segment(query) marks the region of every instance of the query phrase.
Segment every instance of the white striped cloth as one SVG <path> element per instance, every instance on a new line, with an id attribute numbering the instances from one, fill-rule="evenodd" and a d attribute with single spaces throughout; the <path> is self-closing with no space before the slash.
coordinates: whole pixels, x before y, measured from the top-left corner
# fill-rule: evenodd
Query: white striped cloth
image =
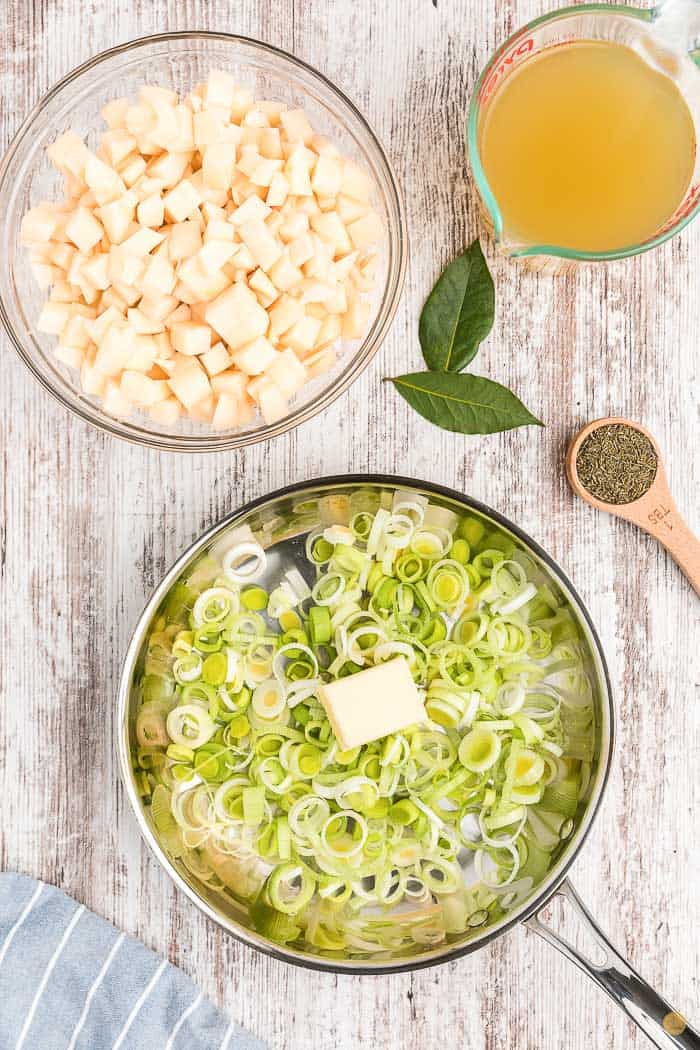
<path id="1" fill-rule="evenodd" d="M 264 1044 L 234 1024 L 218 1011 L 183 973 L 107 923 L 57 889 L 19 874 L 0 873 L 0 1050 L 264 1050 Z"/>

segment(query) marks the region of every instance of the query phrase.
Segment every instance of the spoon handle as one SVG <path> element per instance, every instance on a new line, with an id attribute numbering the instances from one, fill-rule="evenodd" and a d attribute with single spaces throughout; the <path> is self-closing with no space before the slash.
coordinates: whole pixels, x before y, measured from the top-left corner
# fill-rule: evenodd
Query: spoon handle
<path id="1" fill-rule="evenodd" d="M 638 520 L 639 525 L 658 540 L 666 549 L 687 577 L 697 594 L 700 595 L 700 539 L 693 533 L 679 513 L 672 501 L 657 500 L 646 510 L 644 517 Z"/>

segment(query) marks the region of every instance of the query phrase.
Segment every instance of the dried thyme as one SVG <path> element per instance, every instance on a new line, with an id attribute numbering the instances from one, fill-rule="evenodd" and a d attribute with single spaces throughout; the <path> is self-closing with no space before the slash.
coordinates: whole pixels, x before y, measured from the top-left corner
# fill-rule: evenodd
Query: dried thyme
<path id="1" fill-rule="evenodd" d="M 652 443 L 642 432 L 626 424 L 609 424 L 596 428 L 582 443 L 576 458 L 576 470 L 581 484 L 593 496 L 603 502 L 620 505 L 633 502 L 645 494 L 653 483 L 657 469 L 657 456 Z"/>

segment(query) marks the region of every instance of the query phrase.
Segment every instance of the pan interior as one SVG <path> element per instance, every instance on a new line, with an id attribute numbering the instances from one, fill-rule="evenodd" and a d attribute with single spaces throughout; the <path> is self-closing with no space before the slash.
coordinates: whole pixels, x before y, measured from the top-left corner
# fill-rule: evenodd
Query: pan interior
<path id="1" fill-rule="evenodd" d="M 476 948 L 527 914 L 559 883 L 578 849 L 595 814 L 606 779 L 612 744 L 612 709 L 607 675 L 599 643 L 586 612 L 565 576 L 537 545 L 498 515 L 474 501 L 443 489 L 402 479 L 368 477 L 322 481 L 284 491 L 257 502 L 210 530 L 170 570 L 145 610 L 127 656 L 120 689 L 121 740 L 120 755 L 127 790 L 146 839 L 170 875 L 203 910 L 239 938 L 263 950 L 298 964 L 358 972 L 379 971 L 431 963 Z M 526 565 L 532 578 L 570 612 L 574 638 L 590 688 L 588 709 L 591 746 L 576 810 L 553 851 L 551 864 L 541 880 L 521 879 L 482 897 L 483 907 L 471 924 L 451 924 L 439 893 L 420 903 L 433 918 L 422 917 L 413 925 L 406 908 L 391 908 L 374 917 L 383 930 L 376 942 L 358 936 L 354 945 L 339 947 L 331 941 L 311 944 L 303 937 L 279 943 L 260 925 L 260 890 L 267 872 L 254 857 L 243 863 L 239 857 L 216 858 L 193 839 L 187 849 L 167 831 L 157 829 L 148 790 L 144 790 L 144 765 L 136 735 L 136 716 L 144 701 L 143 685 L 149 657 L 149 638 L 164 626 L 175 589 L 192 582 L 249 530 L 267 554 L 265 572 L 256 582 L 270 593 L 289 569 L 296 569 L 313 585 L 315 575 L 306 555 L 307 534 L 336 522 L 347 522 L 356 511 L 391 505 L 396 490 L 407 490 L 429 499 L 430 505 L 480 521 L 491 546 L 508 546 L 509 556 Z M 474 885 L 474 849 L 462 849 L 458 857 L 467 885 Z"/>

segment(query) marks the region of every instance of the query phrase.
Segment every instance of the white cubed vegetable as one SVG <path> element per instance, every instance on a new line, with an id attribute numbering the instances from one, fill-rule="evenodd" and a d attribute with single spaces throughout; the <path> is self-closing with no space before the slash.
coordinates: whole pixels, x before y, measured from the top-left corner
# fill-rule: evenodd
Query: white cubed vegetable
<path id="1" fill-rule="evenodd" d="M 234 77 L 230 74 L 220 70 L 211 70 L 207 80 L 204 96 L 204 102 L 207 109 L 214 107 L 222 107 L 230 113 L 232 109 L 237 88 Z"/>
<path id="2" fill-rule="evenodd" d="M 167 380 L 158 380 L 149 378 L 141 372 L 127 369 L 122 374 L 120 380 L 120 387 L 122 394 L 136 405 L 142 407 L 148 407 L 167 400 L 170 395 L 170 388 Z"/>
<path id="3" fill-rule="evenodd" d="M 179 401 L 174 397 L 170 397 L 154 405 L 149 410 L 149 416 L 156 422 L 166 426 L 171 426 L 175 424 L 181 415 L 181 410 Z"/>
<path id="4" fill-rule="evenodd" d="M 145 84 L 139 88 L 139 100 L 157 111 L 158 107 L 167 106 L 174 107 L 178 101 L 178 96 L 176 91 L 160 86 Z"/>
<path id="5" fill-rule="evenodd" d="M 117 250 L 122 253 L 126 253 L 142 257 L 146 256 L 163 241 L 165 235 L 145 226 L 124 240 Z"/>
<path id="6" fill-rule="evenodd" d="M 280 112 L 280 121 L 285 137 L 292 142 L 300 141 L 306 144 L 311 142 L 314 133 L 310 123 L 303 109 L 293 109 Z"/>
<path id="7" fill-rule="evenodd" d="M 272 379 L 285 398 L 290 398 L 303 387 L 307 379 L 307 372 L 305 366 L 298 359 L 293 349 L 289 348 L 279 353 L 276 359 L 267 367 L 266 374 Z"/>
<path id="8" fill-rule="evenodd" d="M 249 250 L 255 261 L 262 269 L 267 270 L 282 256 L 282 246 L 261 219 L 255 219 L 243 223 L 239 229 L 241 238 Z"/>
<path id="9" fill-rule="evenodd" d="M 220 270 L 235 254 L 238 246 L 230 241 L 224 241 L 208 240 L 200 250 L 197 257 L 201 264 L 208 273 L 212 273 Z"/>
<path id="10" fill-rule="evenodd" d="M 152 369 L 158 352 L 157 344 L 153 336 L 141 334 L 132 329 L 131 350 L 126 365 L 127 368 L 138 371 L 143 373 L 148 372 Z"/>
<path id="11" fill-rule="evenodd" d="M 214 376 L 211 381 L 212 390 L 217 394 L 227 393 L 238 399 L 243 399 L 246 395 L 246 388 L 249 377 L 240 371 L 232 369 Z"/>
<path id="12" fill-rule="evenodd" d="M 270 328 L 270 336 L 271 340 L 277 340 L 295 324 L 304 317 L 304 307 L 299 300 L 284 294 L 274 305 L 269 312 Z"/>
<path id="13" fill-rule="evenodd" d="M 288 245 L 288 252 L 291 262 L 296 266 L 301 266 L 314 256 L 314 244 L 310 235 L 305 233 L 291 241 Z"/>
<path id="14" fill-rule="evenodd" d="M 273 127 L 267 127 L 262 130 L 259 141 L 259 150 L 263 158 L 283 160 L 283 154 L 280 137 L 280 132 L 279 128 Z"/>
<path id="15" fill-rule="evenodd" d="M 139 309 L 151 320 L 155 322 L 163 321 L 176 309 L 179 304 L 178 299 L 173 295 L 162 293 L 152 293 L 150 292 L 143 295 L 139 303 Z"/>
<path id="16" fill-rule="evenodd" d="M 86 183 L 94 195 L 95 202 L 100 206 L 110 203 L 120 198 L 126 191 L 126 187 L 120 176 L 113 168 L 106 164 L 93 154 L 88 152 L 85 163 L 85 172 L 84 176 Z"/>
<path id="17" fill-rule="evenodd" d="M 73 369 L 80 369 L 84 360 L 84 350 L 74 346 L 59 344 L 54 349 L 55 356 L 63 363 Z"/>
<path id="18" fill-rule="evenodd" d="M 110 100 L 101 110 L 101 116 L 110 129 L 124 129 L 126 112 L 129 106 L 129 102 L 127 98 L 121 98 Z"/>
<path id="19" fill-rule="evenodd" d="M 169 328 L 174 325 L 183 323 L 192 320 L 192 307 L 184 303 L 181 303 L 167 316 L 166 323 Z"/>
<path id="20" fill-rule="evenodd" d="M 336 342 L 341 336 L 342 330 L 341 319 L 339 315 L 329 314 L 323 321 L 315 345 L 317 349 L 329 346 Z M 305 362 L 308 364 L 308 357 Z"/>
<path id="21" fill-rule="evenodd" d="M 47 155 L 54 165 L 60 170 L 69 174 L 74 178 L 83 181 L 85 161 L 89 152 L 82 139 L 72 131 L 68 131 L 55 140 L 47 149 Z"/>
<path id="22" fill-rule="evenodd" d="M 180 264 L 178 271 L 179 281 L 194 293 L 194 299 L 190 302 L 205 302 L 209 303 L 227 289 L 230 283 L 229 278 L 221 271 L 210 273 L 205 270 L 198 258 L 191 258 Z M 181 294 L 183 290 L 176 286 L 175 292 L 184 301 L 191 301 Z"/>
<path id="23" fill-rule="evenodd" d="M 154 321 L 150 319 L 138 308 L 133 307 L 127 310 L 127 320 L 137 334 L 152 335 L 160 334 L 163 330 L 164 324 L 162 321 Z"/>
<path id="24" fill-rule="evenodd" d="M 145 293 L 170 295 L 175 287 L 177 278 L 172 265 L 165 257 L 151 257 L 142 278 L 142 284 Z"/>
<path id="25" fill-rule="evenodd" d="M 285 417 L 289 413 L 289 408 L 287 400 L 280 389 L 274 382 L 271 381 L 259 391 L 258 400 L 260 411 L 266 424 L 270 425 Z"/>
<path id="26" fill-rule="evenodd" d="M 82 254 L 88 255 L 105 233 L 102 225 L 86 207 L 79 207 L 72 215 L 66 224 L 65 231 L 68 238 L 78 247 Z"/>
<path id="27" fill-rule="evenodd" d="M 82 265 L 82 272 L 94 287 L 100 290 L 106 290 L 110 285 L 111 281 L 109 275 L 109 253 L 100 252 L 95 254 L 86 262 Z"/>
<path id="28" fill-rule="evenodd" d="M 281 207 L 285 202 L 289 194 L 289 183 L 285 175 L 280 172 L 275 172 L 270 182 L 268 191 L 266 197 L 266 203 L 272 207 Z"/>
<path id="29" fill-rule="evenodd" d="M 199 196 L 202 203 L 211 203 L 217 206 L 224 207 L 227 203 L 229 198 L 227 189 L 215 189 L 207 186 L 204 181 L 203 171 L 201 168 L 189 175 L 189 180 Z M 201 213 L 197 212 L 195 216 L 201 218 Z"/>
<path id="30" fill-rule="evenodd" d="M 180 402 L 190 411 L 199 402 L 211 395 L 211 387 L 207 377 L 197 358 L 178 354 L 173 372 L 168 381 L 171 389 Z"/>
<path id="31" fill-rule="evenodd" d="M 274 265 L 268 268 L 268 273 L 270 278 L 276 287 L 281 291 L 290 291 L 303 280 L 304 275 L 301 269 L 292 263 L 288 253 L 285 251 Z"/>
<path id="32" fill-rule="evenodd" d="M 132 287 L 141 280 L 146 268 L 146 263 L 144 259 L 132 253 L 123 251 L 121 245 L 112 247 L 109 254 L 108 273 L 112 285 L 121 284 Z"/>
<path id="33" fill-rule="evenodd" d="M 196 256 L 202 245 L 202 238 L 199 224 L 190 220 L 174 224 L 169 229 L 169 259 L 174 263 Z"/>
<path id="34" fill-rule="evenodd" d="M 279 292 L 266 273 L 262 269 L 258 268 L 252 273 L 248 279 L 248 286 L 255 291 L 258 298 L 262 305 L 267 309 L 279 297 Z"/>
<path id="35" fill-rule="evenodd" d="M 181 153 L 166 152 L 149 163 L 146 170 L 150 177 L 158 179 L 165 188 L 176 187 L 183 178 L 190 162 L 190 154 L 185 152 Z"/>
<path id="36" fill-rule="evenodd" d="M 272 182 L 276 175 L 280 174 L 283 162 L 280 160 L 261 158 L 255 166 L 250 176 L 251 183 L 256 186 L 267 188 L 271 186 Z"/>
<path id="37" fill-rule="evenodd" d="M 325 154 L 320 156 L 314 168 L 311 182 L 314 192 L 318 195 L 334 198 L 338 195 L 342 183 L 343 169 L 341 161 L 330 155 Z"/>
<path id="38" fill-rule="evenodd" d="M 362 337 L 365 333 L 369 319 L 370 311 L 370 304 L 357 297 L 350 301 L 348 310 L 342 318 L 342 334 L 344 339 L 352 340 Z"/>
<path id="39" fill-rule="evenodd" d="M 240 123 L 248 112 L 254 105 L 254 100 L 252 94 L 247 90 L 241 87 L 237 87 L 234 91 L 230 117 L 235 123 Z"/>
<path id="40" fill-rule="evenodd" d="M 323 239 L 334 246 L 334 256 L 342 256 L 351 251 L 353 246 L 347 230 L 336 212 L 320 213 L 311 217 L 311 228 Z"/>
<path id="41" fill-rule="evenodd" d="M 204 234 L 204 239 L 205 243 L 211 240 L 237 242 L 237 235 L 235 230 L 231 223 L 226 220 L 216 219 L 212 218 L 207 224 Z"/>
<path id="42" fill-rule="evenodd" d="M 135 215 L 137 203 L 137 196 L 129 190 L 119 199 L 96 210 L 96 214 L 100 221 L 109 240 L 113 244 L 120 244 L 127 235 Z"/>
<path id="43" fill-rule="evenodd" d="M 316 157 L 302 146 L 295 149 L 285 164 L 284 173 L 288 181 L 291 194 L 296 196 L 311 197 L 313 193 L 310 176 L 310 166 L 307 162 L 305 154 Z"/>
<path id="44" fill-rule="evenodd" d="M 100 141 L 100 147 L 112 167 L 116 169 L 133 153 L 136 147 L 136 139 L 122 128 L 104 133 Z"/>
<path id="45" fill-rule="evenodd" d="M 43 204 L 29 210 L 22 218 L 20 231 L 22 244 L 34 242 L 48 242 L 54 234 L 59 224 L 59 217 L 58 213 L 47 208 Z"/>
<path id="46" fill-rule="evenodd" d="M 308 353 L 313 349 L 321 327 L 321 321 L 313 316 L 305 315 L 292 326 L 281 338 L 281 342 L 286 346 L 290 347 L 301 354 Z"/>
<path id="47" fill-rule="evenodd" d="M 164 204 L 162 199 L 160 193 L 154 193 L 141 201 L 137 207 L 137 220 L 142 226 L 154 228 L 158 228 L 162 226 L 164 221 Z"/>
<path id="48" fill-rule="evenodd" d="M 241 172 L 249 178 L 255 170 L 262 159 L 256 145 L 244 143 L 241 147 L 239 156 L 236 166 L 237 171 Z"/>
<path id="49" fill-rule="evenodd" d="M 48 288 L 62 277 L 63 273 L 59 268 L 48 263 L 31 260 L 30 266 L 36 282 L 39 288 L 44 289 Z"/>
<path id="50" fill-rule="evenodd" d="M 310 224 L 309 217 L 303 212 L 296 211 L 287 215 L 283 224 L 279 230 L 279 235 L 282 240 L 287 243 L 294 240 L 308 232 L 310 228 Z"/>
<path id="51" fill-rule="evenodd" d="M 369 201 L 372 193 L 372 183 L 367 173 L 354 162 L 347 159 L 343 163 L 343 173 L 341 187 L 341 193 L 356 200 L 365 201 Z"/>
<path id="52" fill-rule="evenodd" d="M 204 366 L 208 374 L 212 377 L 228 369 L 232 363 L 232 359 L 223 342 L 219 342 L 214 345 L 201 356 L 201 362 Z"/>
<path id="53" fill-rule="evenodd" d="M 355 221 L 365 215 L 369 211 L 369 206 L 366 202 L 356 200 L 341 193 L 337 198 L 336 205 L 336 209 L 341 219 L 346 226 L 350 223 Z"/>
<path id="54" fill-rule="evenodd" d="M 267 332 L 269 321 L 267 312 L 261 307 L 252 291 L 242 284 L 236 284 L 226 290 L 208 305 L 205 316 L 207 322 L 224 340 L 231 347 L 236 349 L 252 341 Z"/>
<path id="55" fill-rule="evenodd" d="M 61 345 L 65 347 L 74 347 L 83 350 L 87 349 L 91 342 L 91 338 L 87 326 L 90 321 L 80 314 L 74 314 L 70 318 L 61 333 L 60 338 Z"/>
<path id="56" fill-rule="evenodd" d="M 371 209 L 363 216 L 348 225 L 347 231 L 352 241 L 352 245 L 357 249 L 362 249 L 376 243 L 382 238 L 384 230 L 382 222 L 378 214 Z"/>
<path id="57" fill-rule="evenodd" d="M 349 253 L 333 263 L 330 268 L 330 275 L 336 282 L 343 282 L 349 277 L 358 258 L 359 254 L 356 250 Z"/>
<path id="58" fill-rule="evenodd" d="M 125 123 L 130 133 L 138 139 L 143 139 L 155 125 L 156 121 L 156 116 L 153 110 L 150 106 L 143 104 L 129 105 L 125 113 Z M 144 152 L 142 148 L 140 152 Z"/>
<path id="59" fill-rule="evenodd" d="M 338 315 L 344 314 L 348 308 L 347 294 L 343 285 L 337 285 L 332 294 L 325 300 L 323 305 L 329 314 Z"/>
<path id="60" fill-rule="evenodd" d="M 184 178 L 181 182 L 167 193 L 163 201 L 166 215 L 170 221 L 178 223 L 187 219 L 199 207 L 202 197 L 190 180 Z"/>
<path id="61" fill-rule="evenodd" d="M 231 429 L 238 425 L 239 421 L 239 411 L 240 399 L 228 393 L 220 393 L 216 399 L 214 414 L 212 420 L 212 425 L 215 430 L 226 430 Z"/>
<path id="62" fill-rule="evenodd" d="M 258 375 L 266 371 L 277 357 L 278 353 L 266 337 L 261 336 L 232 353 L 234 364 L 243 372 L 248 375 Z"/>
<path id="63" fill-rule="evenodd" d="M 305 358 L 305 366 L 306 364 L 309 379 L 314 378 L 331 370 L 336 363 L 337 357 L 335 351 L 329 347 L 324 349 L 316 351 Z"/>
<path id="64" fill-rule="evenodd" d="M 202 354 L 209 350 L 211 345 L 211 330 L 209 326 L 197 324 L 190 321 L 169 326 L 172 345 L 176 351 L 191 356 Z"/>
<path id="65" fill-rule="evenodd" d="M 190 418 L 195 421 L 207 423 L 211 423 L 214 415 L 216 403 L 214 397 L 210 394 L 205 398 L 190 407 L 189 412 Z"/>
<path id="66" fill-rule="evenodd" d="M 220 190 L 227 190 L 231 184 L 234 169 L 236 165 L 237 148 L 234 143 L 212 143 L 206 147 L 203 153 L 202 170 L 204 184 L 210 188 Z"/>
<path id="67" fill-rule="evenodd" d="M 234 226 L 239 227 L 248 222 L 257 220 L 262 221 L 266 219 L 271 213 L 271 208 L 256 195 L 251 195 L 231 214 L 230 221 Z"/>
<path id="68" fill-rule="evenodd" d="M 169 145 L 170 152 L 188 152 L 195 149 L 193 122 L 193 115 L 191 110 L 183 104 L 178 104 L 175 108 L 176 133 Z"/>
<path id="69" fill-rule="evenodd" d="M 80 375 L 81 388 L 86 395 L 99 397 L 103 396 L 108 381 L 108 377 L 96 369 L 92 363 L 86 357 L 82 363 Z"/>
<path id="70" fill-rule="evenodd" d="M 130 188 L 136 183 L 146 170 L 146 161 L 140 155 L 136 154 L 131 158 L 122 166 L 120 166 L 119 174 L 126 186 Z"/>
<path id="71" fill-rule="evenodd" d="M 132 328 L 116 324 L 111 325 L 104 334 L 98 346 L 95 357 L 95 366 L 98 371 L 107 376 L 119 376 L 127 364 L 133 348 L 133 340 L 135 336 Z"/>
<path id="72" fill-rule="evenodd" d="M 70 319 L 72 315 L 71 304 L 50 301 L 45 303 L 37 320 L 37 330 L 43 333 L 48 334 L 60 335 L 63 329 Z"/>
<path id="73" fill-rule="evenodd" d="M 115 417 L 124 418 L 129 416 L 133 409 L 133 404 L 125 397 L 120 388 L 119 384 L 113 381 L 107 381 L 104 392 L 102 406 L 107 413 Z"/>

